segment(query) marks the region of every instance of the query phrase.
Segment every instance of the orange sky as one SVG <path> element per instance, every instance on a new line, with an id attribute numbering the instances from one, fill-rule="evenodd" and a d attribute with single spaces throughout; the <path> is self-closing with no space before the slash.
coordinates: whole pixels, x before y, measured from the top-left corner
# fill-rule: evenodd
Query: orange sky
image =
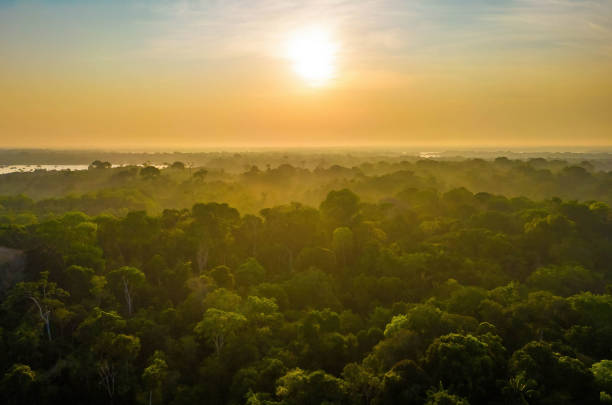
<path id="1" fill-rule="evenodd" d="M 141 3 L 108 2 L 104 7 L 90 1 L 0 1 L 0 74 L 0 139 L 2 147 L 144 147 L 193 148 L 215 146 L 427 145 L 496 146 L 547 145 L 612 145 L 612 6 L 606 1 L 549 1 L 514 0 L 495 7 L 483 0 L 452 2 L 448 0 L 404 2 L 319 1 L 290 5 L 276 0 L 211 2 L 156 1 Z M 314 87 L 294 72 L 284 50 L 292 31 L 315 24 L 326 28 L 338 49 L 334 59 L 334 79 Z"/>

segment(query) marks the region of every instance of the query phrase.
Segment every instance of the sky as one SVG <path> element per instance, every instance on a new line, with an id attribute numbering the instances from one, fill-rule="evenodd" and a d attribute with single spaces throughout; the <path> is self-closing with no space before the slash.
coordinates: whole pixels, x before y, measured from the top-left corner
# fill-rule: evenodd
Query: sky
<path id="1" fill-rule="evenodd" d="M 293 0 L 105 0 L 0 0 L 0 147 L 89 148 L 159 148 L 194 149 L 206 147 L 361 146 L 385 145 L 485 147 L 540 146 L 612 146 L 612 0 L 341 0 L 315 1 Z M 322 32 L 331 53 L 326 60 L 332 75 L 314 84 L 296 66 L 296 57 L 308 67 L 322 57 L 306 52 L 302 39 L 312 31 Z"/>

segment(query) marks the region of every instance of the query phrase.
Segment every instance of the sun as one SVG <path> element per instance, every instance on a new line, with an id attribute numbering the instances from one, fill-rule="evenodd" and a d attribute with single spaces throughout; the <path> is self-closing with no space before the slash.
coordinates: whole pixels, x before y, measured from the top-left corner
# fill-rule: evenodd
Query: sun
<path id="1" fill-rule="evenodd" d="M 292 63 L 293 69 L 304 81 L 313 86 L 321 86 L 330 82 L 334 77 L 336 73 L 336 59 L 338 47 L 327 30 L 319 27 L 310 27 L 294 33 L 290 38 L 287 44 L 287 53 L 288 57 Z"/>

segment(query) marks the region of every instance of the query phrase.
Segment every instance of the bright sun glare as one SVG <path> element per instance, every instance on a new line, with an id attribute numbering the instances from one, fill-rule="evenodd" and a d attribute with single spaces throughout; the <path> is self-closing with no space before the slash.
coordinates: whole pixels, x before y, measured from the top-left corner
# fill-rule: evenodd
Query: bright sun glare
<path id="1" fill-rule="evenodd" d="M 308 83 L 313 86 L 320 86 L 329 82 L 335 75 L 335 61 L 338 47 L 331 37 L 329 32 L 319 27 L 312 27 L 297 32 L 292 36 L 288 42 L 287 49 L 288 56 L 292 63 L 294 71 Z"/>

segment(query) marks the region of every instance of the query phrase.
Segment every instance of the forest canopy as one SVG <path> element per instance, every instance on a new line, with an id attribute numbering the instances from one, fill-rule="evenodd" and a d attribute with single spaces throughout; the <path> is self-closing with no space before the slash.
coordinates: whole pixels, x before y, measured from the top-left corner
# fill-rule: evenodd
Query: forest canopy
<path id="1" fill-rule="evenodd" d="M 175 161 L 162 166 L 149 164 L 116 167 L 100 158 L 83 171 L 15 173 L 0 176 L 0 295 L 0 399 L 3 403 L 178 404 L 583 404 L 612 403 L 612 174 L 590 163 L 543 159 L 430 159 L 363 161 L 352 167 L 291 162 L 268 166 L 263 162 L 236 171 Z"/>

